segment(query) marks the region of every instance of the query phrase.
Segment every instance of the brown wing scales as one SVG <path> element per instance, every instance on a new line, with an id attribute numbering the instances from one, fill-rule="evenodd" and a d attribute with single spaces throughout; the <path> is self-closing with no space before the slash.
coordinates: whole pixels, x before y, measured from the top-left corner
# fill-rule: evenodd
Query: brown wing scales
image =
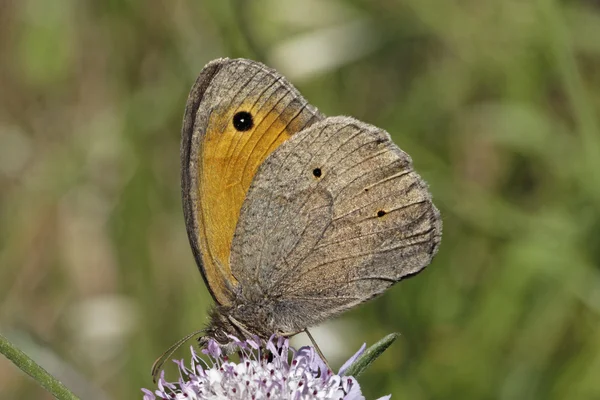
<path id="1" fill-rule="evenodd" d="M 300 132 L 274 151 L 259 169 L 241 211 L 240 220 L 233 243 L 231 265 L 234 276 L 239 276 L 244 296 L 250 299 L 261 297 L 271 299 L 275 310 L 274 320 L 294 321 L 294 328 L 302 329 L 377 295 L 404 277 L 418 272 L 428 265 L 437 250 L 441 235 L 441 221 L 425 183 L 412 168 L 411 158 L 391 142 L 389 135 L 383 130 L 347 117 L 332 117 L 319 122 Z"/>
<path id="2" fill-rule="evenodd" d="M 275 71 L 259 63 L 247 60 L 220 59 L 207 65 L 189 94 L 183 125 L 181 150 L 182 168 L 182 190 L 185 216 L 189 239 L 197 262 L 209 289 L 217 302 L 222 305 L 230 305 L 237 280 L 230 267 L 230 251 L 241 208 L 255 173 L 266 157 L 294 134 L 322 118 L 316 109 L 308 104 L 294 87 Z M 253 119 L 249 130 L 238 131 L 232 121 L 234 116 L 241 111 L 249 113 Z"/>

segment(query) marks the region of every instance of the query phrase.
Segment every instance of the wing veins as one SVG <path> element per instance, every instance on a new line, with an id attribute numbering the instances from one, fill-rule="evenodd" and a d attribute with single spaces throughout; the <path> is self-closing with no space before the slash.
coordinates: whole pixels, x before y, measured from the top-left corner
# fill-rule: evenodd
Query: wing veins
<path id="1" fill-rule="evenodd" d="M 260 159 L 264 159 L 266 153 L 268 153 L 270 148 L 273 143 L 277 141 L 281 135 L 287 128 L 290 124 L 304 109 L 308 103 L 305 103 L 288 123 L 279 131 L 277 135 L 269 145 L 266 152 L 263 152 L 260 157 Z M 246 174 L 248 163 L 250 158 L 250 154 L 252 154 L 260 141 L 271 128 L 278 118 L 276 117 L 264 131 L 263 135 L 255 142 L 246 159 L 244 163 L 244 168 L 242 174 L 243 178 Z M 298 97 L 296 96 L 291 99 L 282 112 L 286 110 Z M 243 151 L 248 142 L 245 143 L 241 151 Z M 289 94 L 289 92 L 285 95 Z"/>
<path id="2" fill-rule="evenodd" d="M 357 259 L 366 256 L 372 256 L 411 247 L 418 245 L 428 243 L 427 239 L 426 241 L 422 241 L 411 243 L 404 245 L 396 246 L 376 251 L 365 252 L 354 255 L 348 257 L 344 257 L 336 259 L 330 260 L 324 263 L 318 264 L 304 272 L 305 275 L 315 270 L 327 265 L 342 261 Z M 295 288 L 298 289 L 307 289 L 307 285 Z M 289 288 L 289 284 L 285 286 Z"/>
<path id="3" fill-rule="evenodd" d="M 335 245 L 337 245 L 355 240 L 361 239 L 370 236 L 382 234 L 387 232 L 397 230 L 401 228 L 399 226 L 396 226 L 375 232 L 371 232 L 352 237 L 347 239 L 340 240 L 335 242 L 326 242 L 322 245 L 315 246 L 318 249 L 320 249 Z M 426 230 L 412 234 L 412 235 L 399 238 L 397 240 L 402 240 L 411 239 L 431 233 L 434 229 L 434 226 Z"/>
<path id="4" fill-rule="evenodd" d="M 404 191 L 394 191 L 393 193 L 384 195 L 375 200 L 361 206 L 334 218 L 334 222 L 335 221 L 339 220 L 349 215 L 361 210 L 378 202 L 385 198 L 393 196 L 403 192 Z M 429 201 L 427 199 L 425 200 L 421 200 L 401 206 L 389 211 L 389 212 L 393 211 L 397 211 L 414 205 Z M 415 186 L 414 184 L 409 186 L 411 190 L 404 193 L 406 195 L 412 191 L 412 187 Z M 365 219 L 376 218 L 374 217 L 369 217 Z"/>

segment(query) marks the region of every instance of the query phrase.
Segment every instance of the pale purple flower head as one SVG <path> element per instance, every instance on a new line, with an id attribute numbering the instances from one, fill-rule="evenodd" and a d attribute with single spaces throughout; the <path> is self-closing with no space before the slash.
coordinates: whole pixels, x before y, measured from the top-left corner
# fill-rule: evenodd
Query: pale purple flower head
<path id="1" fill-rule="evenodd" d="M 364 400 L 359 385 L 353 377 L 343 376 L 344 371 L 364 350 L 364 345 L 342 368 L 338 374 L 333 374 L 311 346 L 306 346 L 296 350 L 290 347 L 288 339 L 282 338 L 272 338 L 264 344 L 257 338 L 243 341 L 231 336 L 241 357 L 238 363 L 233 362 L 223 355 L 220 347 L 214 340 L 209 340 L 207 346 L 201 351 L 210 358 L 208 363 L 197 355 L 192 345 L 191 349 L 192 357 L 190 367 L 185 366 L 183 360 L 173 360 L 179 367 L 180 377 L 177 382 L 167 382 L 162 371 L 158 383 L 158 389 L 153 392 L 143 388 L 144 400 L 167 399 L 206 400 L 229 399 L 271 399 L 285 399 L 296 400 L 323 399 Z M 390 399 L 389 395 L 379 400 Z"/>

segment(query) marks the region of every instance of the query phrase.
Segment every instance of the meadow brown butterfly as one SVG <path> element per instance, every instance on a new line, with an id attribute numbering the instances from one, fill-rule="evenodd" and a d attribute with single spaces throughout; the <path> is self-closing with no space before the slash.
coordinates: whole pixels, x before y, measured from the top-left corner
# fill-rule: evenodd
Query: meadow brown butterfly
<path id="1" fill-rule="evenodd" d="M 273 334 L 289 336 L 337 315 L 381 293 L 403 278 L 416 274 L 431 262 L 441 240 L 441 219 L 425 183 L 412 168 L 411 158 L 394 144 L 384 130 L 349 117 L 326 117 L 306 101 L 282 75 L 260 63 L 244 59 L 217 59 L 206 65 L 190 92 L 183 122 L 181 149 L 183 207 L 189 240 L 198 266 L 215 302 L 203 340 L 210 338 L 225 346 L 230 342 L 227 334 L 243 338 L 253 335 L 266 339 Z"/>

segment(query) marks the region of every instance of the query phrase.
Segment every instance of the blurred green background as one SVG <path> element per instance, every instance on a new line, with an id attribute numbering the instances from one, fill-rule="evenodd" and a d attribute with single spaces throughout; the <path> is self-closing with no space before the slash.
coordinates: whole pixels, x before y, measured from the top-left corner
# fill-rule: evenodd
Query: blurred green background
<path id="1" fill-rule="evenodd" d="M 150 0 L 5 0 L 0 3 L 0 330 L 85 399 L 141 399 L 140 387 L 153 388 L 148 370 L 155 358 L 180 337 L 203 326 L 211 299 L 194 264 L 185 231 L 180 202 L 179 165 L 180 124 L 188 91 L 204 64 L 216 57 L 248 57 L 268 63 L 289 78 L 312 104 L 328 115 L 351 115 L 390 131 L 397 144 L 412 155 L 417 170 L 426 178 L 445 222 L 440 254 L 425 272 L 394 287 L 383 296 L 314 331 L 335 369 L 364 342 L 371 344 L 393 330 L 402 336 L 359 380 L 368 399 L 393 392 L 395 399 L 600 399 L 600 2 L 593 0 L 462 0 L 309 0 L 170 1 Z M 0 356 L 0 399 L 46 399 L 51 397 Z M 187 357 L 186 345 L 176 357 Z"/>

